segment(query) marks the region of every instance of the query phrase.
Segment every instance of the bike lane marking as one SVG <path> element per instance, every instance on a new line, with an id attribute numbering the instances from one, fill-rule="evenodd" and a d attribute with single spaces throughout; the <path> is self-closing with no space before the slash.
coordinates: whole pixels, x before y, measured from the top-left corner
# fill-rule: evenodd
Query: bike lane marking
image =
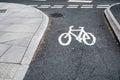
<path id="1" fill-rule="evenodd" d="M 74 26 L 70 26 L 69 29 L 68 33 L 66 32 L 67 33 L 63 33 L 58 37 L 58 41 L 60 45 L 65 46 L 70 45 L 70 44 L 72 40 L 72 36 L 74 36 L 79 43 L 83 43 L 82 42 L 87 45 L 90 46 L 94 45 L 96 43 L 96 39 L 94 35 L 91 33 L 85 31 L 84 28 L 85 27 L 79 27 L 79 29 L 73 29 Z M 62 38 L 66 39 L 67 38 L 69 39 L 65 42 L 63 42 Z M 71 32 L 78 32 L 79 30 L 79 34 L 77 35 L 76 35 L 73 33 Z M 89 40 L 92 38 L 92 41 L 90 42 L 86 41 Z"/>

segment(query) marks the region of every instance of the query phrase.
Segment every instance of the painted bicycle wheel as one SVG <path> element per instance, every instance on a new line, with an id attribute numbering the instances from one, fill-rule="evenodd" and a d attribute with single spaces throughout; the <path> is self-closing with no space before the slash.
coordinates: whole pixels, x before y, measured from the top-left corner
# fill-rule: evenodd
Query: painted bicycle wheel
<path id="1" fill-rule="evenodd" d="M 66 33 L 62 33 L 59 37 L 58 39 L 59 43 L 63 46 L 66 46 L 70 44 L 72 39 L 70 34 Z"/>
<path id="2" fill-rule="evenodd" d="M 87 45 L 91 46 L 95 44 L 96 43 L 96 39 L 94 35 L 91 33 L 85 33 L 87 34 L 83 34 L 83 42 Z"/>

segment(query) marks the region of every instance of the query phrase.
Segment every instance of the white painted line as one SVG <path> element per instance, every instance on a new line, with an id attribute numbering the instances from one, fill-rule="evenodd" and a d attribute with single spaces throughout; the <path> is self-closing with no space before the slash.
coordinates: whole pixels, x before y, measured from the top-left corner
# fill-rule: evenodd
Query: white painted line
<path id="1" fill-rule="evenodd" d="M 93 1 L 91 0 L 68 0 L 68 2 L 78 2 L 87 3 L 91 3 Z"/>
<path id="2" fill-rule="evenodd" d="M 108 8 L 106 7 L 95 7 L 98 8 Z"/>
<path id="3" fill-rule="evenodd" d="M 79 8 L 77 7 L 68 7 L 70 6 L 66 7 L 67 8 Z"/>
<path id="4" fill-rule="evenodd" d="M 96 9 L 97 8 L 106 8 L 110 6 L 111 5 L 97 5 Z"/>
<path id="5" fill-rule="evenodd" d="M 99 6 L 106 6 L 107 7 L 111 5 L 96 5 Z"/>
<path id="6" fill-rule="evenodd" d="M 65 5 L 54 5 L 52 6 L 57 6 L 61 7 L 62 6 L 63 7 Z"/>
<path id="7" fill-rule="evenodd" d="M 45 0 L 33 0 L 36 1 L 47 1 Z"/>
<path id="8" fill-rule="evenodd" d="M 68 5 L 68 7 L 78 7 L 80 5 Z"/>
<path id="9" fill-rule="evenodd" d="M 33 7 L 37 7 L 39 5 L 27 5 Z"/>
<path id="10" fill-rule="evenodd" d="M 53 8 L 64 8 L 60 6 L 52 6 L 54 7 L 50 7 Z"/>
<path id="11" fill-rule="evenodd" d="M 42 7 L 50 7 L 52 5 L 39 5 Z"/>
<path id="12" fill-rule="evenodd" d="M 78 8 L 80 6 L 78 5 L 69 5 L 65 8 Z"/>
<path id="13" fill-rule="evenodd" d="M 38 6 L 40 7 L 36 7 L 39 8 L 50 8 L 46 6 Z"/>
<path id="14" fill-rule="evenodd" d="M 81 8 L 93 8 L 93 5 L 82 5 Z"/>
<path id="15" fill-rule="evenodd" d="M 83 8 L 94 8 L 92 7 L 80 7 Z"/>
<path id="16" fill-rule="evenodd" d="M 48 8 L 52 5 L 41 5 L 36 8 Z"/>
<path id="17" fill-rule="evenodd" d="M 63 5 L 54 5 L 50 8 L 63 8 L 65 6 Z"/>
<path id="18" fill-rule="evenodd" d="M 65 8 L 78 8 L 80 6 L 78 5 L 69 5 Z"/>
<path id="19" fill-rule="evenodd" d="M 93 7 L 93 5 L 82 5 L 82 7 Z"/>
<path id="20" fill-rule="evenodd" d="M 30 6 L 39 8 L 63 8 L 65 6 L 63 5 L 54 5 L 51 7 L 51 5 L 39 5 L 41 6 L 35 5 L 28 5 Z M 91 4 L 89 5 L 83 5 L 79 8 L 93 8 L 95 6 Z M 97 5 L 96 8 L 106 8 L 110 6 L 111 5 Z M 78 5 L 69 5 L 65 8 L 78 8 L 80 6 Z"/>

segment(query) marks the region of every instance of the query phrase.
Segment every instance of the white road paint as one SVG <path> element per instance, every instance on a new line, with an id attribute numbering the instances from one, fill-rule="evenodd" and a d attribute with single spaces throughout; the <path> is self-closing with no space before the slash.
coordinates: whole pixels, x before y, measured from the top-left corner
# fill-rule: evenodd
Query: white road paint
<path id="1" fill-rule="evenodd" d="M 108 5 L 94 5 L 91 4 L 87 5 L 66 5 L 68 6 L 62 5 L 52 5 L 54 6 L 50 5 L 39 5 L 41 6 L 35 5 L 28 5 L 30 6 L 40 8 L 64 8 L 62 7 L 66 8 L 106 8 L 110 6 L 111 5 L 106 4 Z M 81 7 L 79 7 L 79 6 L 80 6 Z"/>
<path id="2" fill-rule="evenodd" d="M 73 7 L 78 6 L 80 5 L 67 5 Z"/>
<path id="3" fill-rule="evenodd" d="M 87 45 L 90 46 L 94 45 L 96 43 L 96 39 L 94 35 L 91 33 L 85 31 L 84 28 L 85 27 L 79 27 L 79 29 L 73 29 L 74 26 L 70 26 L 69 29 L 70 30 L 66 33 L 62 33 L 58 38 L 58 42 L 63 46 L 65 46 L 70 45 L 70 44 L 72 40 L 72 36 L 74 36 L 79 43 L 83 43 L 82 42 Z M 79 32 L 79 34 L 77 35 L 74 33 L 72 32 Z M 66 40 L 67 38 L 67 41 L 65 42 L 62 40 L 65 39 Z M 91 40 L 89 43 L 88 40 Z"/>
<path id="4" fill-rule="evenodd" d="M 64 7 L 56 6 L 54 6 L 52 7 L 50 8 L 62 8 Z"/>
<path id="5" fill-rule="evenodd" d="M 82 5 L 81 8 L 93 8 L 93 5 Z"/>
<path id="6" fill-rule="evenodd" d="M 93 1 L 91 0 L 68 0 L 68 2 L 76 2 L 87 3 L 91 3 Z"/>
<path id="7" fill-rule="evenodd" d="M 111 5 L 97 5 L 96 9 L 97 8 L 106 8 L 110 6 Z"/>
<path id="8" fill-rule="evenodd" d="M 63 5 L 54 5 L 50 8 L 63 8 L 65 6 Z"/>
<path id="9" fill-rule="evenodd" d="M 39 5 L 42 7 L 50 7 L 52 5 Z"/>
<path id="10" fill-rule="evenodd" d="M 33 0 L 36 1 L 47 1 L 45 0 Z"/>
<path id="11" fill-rule="evenodd" d="M 33 7 L 37 7 L 39 5 L 27 5 Z"/>
<path id="12" fill-rule="evenodd" d="M 48 8 L 52 5 L 41 5 L 36 8 Z"/>
<path id="13" fill-rule="evenodd" d="M 48 7 L 38 6 L 37 8 L 50 8 Z"/>
<path id="14" fill-rule="evenodd" d="M 58 6 L 63 7 L 65 5 L 52 5 L 54 6 Z"/>
<path id="15" fill-rule="evenodd" d="M 68 8 L 79 8 L 77 7 L 65 7 Z"/>
<path id="16" fill-rule="evenodd" d="M 78 8 L 80 6 L 78 5 L 69 5 L 65 8 Z"/>
<path id="17" fill-rule="evenodd" d="M 93 4 L 89 5 L 81 5 L 84 6 L 89 6 L 89 7 L 94 5 L 91 5 Z"/>

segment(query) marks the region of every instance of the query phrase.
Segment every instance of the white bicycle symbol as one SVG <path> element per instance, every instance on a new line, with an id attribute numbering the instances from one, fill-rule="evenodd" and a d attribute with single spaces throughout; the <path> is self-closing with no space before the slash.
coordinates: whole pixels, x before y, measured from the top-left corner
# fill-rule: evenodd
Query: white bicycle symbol
<path id="1" fill-rule="evenodd" d="M 72 40 L 72 36 L 74 36 L 75 37 L 77 41 L 81 43 L 82 41 L 87 45 L 91 46 L 95 44 L 96 43 L 96 39 L 94 35 L 92 33 L 86 32 L 85 33 L 84 27 L 79 27 L 79 29 L 71 29 L 75 26 L 70 26 L 69 29 L 68 33 L 63 33 L 59 36 L 58 40 L 59 42 L 62 46 L 66 46 L 70 44 Z M 73 32 L 78 32 L 79 31 L 78 37 L 76 34 L 72 33 Z M 68 39 L 66 41 L 62 40 L 64 39 Z"/>

